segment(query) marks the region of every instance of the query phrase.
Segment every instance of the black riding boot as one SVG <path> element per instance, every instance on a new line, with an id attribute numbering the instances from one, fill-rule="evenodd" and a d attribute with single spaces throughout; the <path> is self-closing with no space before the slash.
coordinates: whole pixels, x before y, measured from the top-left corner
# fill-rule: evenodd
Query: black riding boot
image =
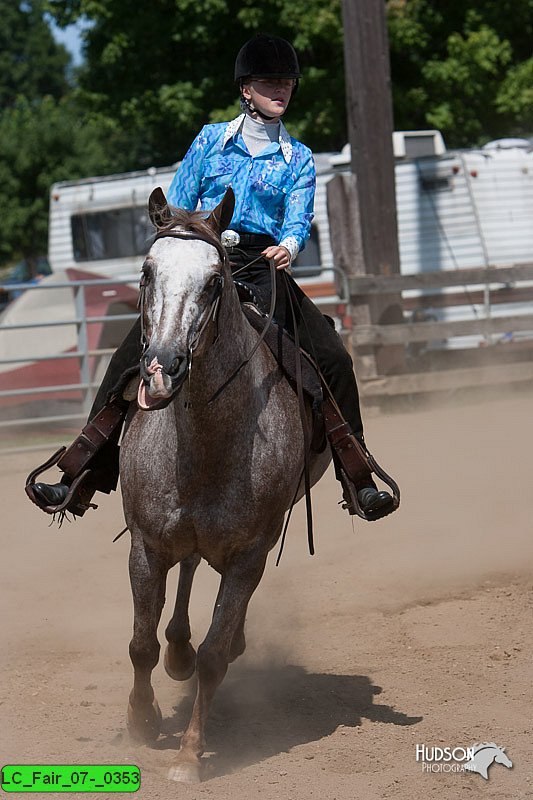
<path id="1" fill-rule="evenodd" d="M 97 507 L 90 502 L 96 490 L 108 493 L 116 489 L 119 471 L 119 448 L 118 443 L 129 403 L 114 393 L 123 375 L 138 366 L 141 356 L 141 333 L 140 320 L 137 320 L 125 339 L 113 355 L 88 417 L 88 424 L 65 452 L 60 451 L 50 461 L 30 474 L 26 487 L 26 492 L 31 500 L 43 511 L 52 514 L 64 511 L 70 511 L 77 516 L 82 516 L 89 507 Z M 52 484 L 33 481 L 36 476 L 53 464 L 57 464 L 63 475 L 59 483 Z"/>
<path id="2" fill-rule="evenodd" d="M 301 347 L 311 356 L 318 366 L 330 390 L 344 423 L 348 423 L 349 429 L 344 430 L 344 435 L 354 438 L 365 448 L 358 390 L 351 358 L 333 324 L 306 295 L 290 275 L 281 271 L 276 271 L 276 302 L 274 316 L 277 323 L 284 328 L 294 337 L 296 323 Z M 358 514 L 357 505 L 368 520 L 378 519 L 391 513 L 397 508 L 398 502 L 386 491 L 379 491 L 373 479 L 371 469 L 351 475 L 346 468 L 342 469 L 337 454 L 332 446 L 333 458 L 337 477 L 342 484 L 345 506 L 350 514 Z M 271 291 L 271 276 L 265 259 L 249 267 L 244 266 L 261 254 L 261 249 L 250 248 L 245 252 L 230 256 L 234 266 L 239 270 L 238 279 L 260 288 L 259 298 L 263 301 L 263 310 L 267 310 L 270 303 Z M 354 489 L 357 499 L 357 504 L 353 500 Z M 292 300 L 293 314 L 289 301 L 289 295 Z"/>

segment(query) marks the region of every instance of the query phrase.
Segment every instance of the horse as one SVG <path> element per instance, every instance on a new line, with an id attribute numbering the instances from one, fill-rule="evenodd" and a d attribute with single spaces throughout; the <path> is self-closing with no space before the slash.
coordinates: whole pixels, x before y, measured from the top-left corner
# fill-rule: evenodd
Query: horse
<path id="1" fill-rule="evenodd" d="M 481 775 L 484 779 L 488 780 L 488 769 L 493 762 L 501 764 L 508 768 L 512 768 L 512 762 L 505 753 L 505 749 L 498 746 L 494 743 L 482 743 L 474 745 L 472 758 L 464 765 L 465 770 L 476 772 Z"/>
<path id="2" fill-rule="evenodd" d="M 158 738 L 162 717 L 151 683 L 151 674 L 159 659 L 157 628 L 165 599 L 166 576 L 171 566 L 181 564 L 174 612 L 166 630 L 165 670 L 172 679 L 183 681 L 197 673 L 197 692 L 191 716 L 168 778 L 193 784 L 201 781 L 201 758 L 205 750 L 205 727 L 211 701 L 229 666 L 245 649 L 244 625 L 248 604 L 263 575 L 269 552 L 279 539 L 286 511 L 302 495 L 304 447 L 298 397 L 263 341 L 244 368 L 238 369 L 257 343 L 258 335 L 244 316 L 220 236 L 231 220 L 235 201 L 231 188 L 207 218 L 202 213 L 170 209 L 160 188 L 150 196 L 149 214 L 158 232 L 142 267 L 141 314 L 144 348 L 137 404 L 132 404 L 120 450 L 120 474 L 124 515 L 131 537 L 129 569 L 134 608 L 134 627 L 129 649 L 135 677 L 128 704 L 128 729 L 135 739 L 148 743 Z M 210 628 L 196 653 L 192 645 L 188 606 L 194 573 L 202 558 L 221 576 Z M 310 453 L 310 485 L 322 476 L 332 456 L 328 445 L 321 453 Z M 225 389 L 213 399 L 226 381 Z"/>

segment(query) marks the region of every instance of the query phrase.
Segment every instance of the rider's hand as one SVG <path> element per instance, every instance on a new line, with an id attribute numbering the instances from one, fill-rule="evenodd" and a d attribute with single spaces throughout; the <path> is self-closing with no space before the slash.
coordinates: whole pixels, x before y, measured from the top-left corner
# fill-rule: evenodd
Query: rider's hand
<path id="1" fill-rule="evenodd" d="M 284 246 L 269 246 L 261 253 L 268 259 L 273 259 L 276 269 L 280 270 L 290 268 L 291 261 L 289 252 Z"/>

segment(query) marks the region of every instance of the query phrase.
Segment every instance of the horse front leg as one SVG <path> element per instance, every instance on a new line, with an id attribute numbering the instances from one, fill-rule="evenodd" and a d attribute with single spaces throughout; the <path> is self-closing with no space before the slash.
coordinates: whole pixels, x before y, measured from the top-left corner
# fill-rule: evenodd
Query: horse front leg
<path id="1" fill-rule="evenodd" d="M 224 678 L 230 661 L 235 654 L 231 651 L 241 634 L 248 603 L 263 574 L 267 552 L 262 549 L 236 557 L 221 579 L 221 588 L 218 595 L 212 621 L 207 636 L 198 649 L 196 664 L 198 683 L 197 692 L 190 722 L 182 738 L 180 749 L 175 764 L 170 769 L 168 775 L 169 779 L 188 783 L 199 783 L 201 773 L 201 757 L 205 750 L 205 727 L 211 702 L 216 689 Z"/>
<path id="2" fill-rule="evenodd" d="M 167 674 L 175 680 L 186 680 L 194 674 L 196 663 L 196 652 L 190 643 L 191 633 L 189 617 L 189 603 L 194 575 L 201 560 L 200 554 L 194 554 L 180 561 L 180 574 L 174 611 L 171 619 L 165 631 L 165 635 L 168 642 L 164 656 L 164 664 Z"/>
<path id="3" fill-rule="evenodd" d="M 244 630 L 246 614 L 246 607 L 242 616 L 235 628 L 229 651 L 229 662 L 232 662 L 246 650 L 246 644 Z M 224 575 L 221 579 L 215 605 L 213 616 L 214 617 L 224 591 L 225 580 Z"/>
<path id="4" fill-rule="evenodd" d="M 246 616 L 246 609 L 238 623 L 234 634 L 232 640 L 229 653 L 229 661 L 232 662 L 245 652 L 246 646 L 245 632 L 244 632 Z"/>
<path id="5" fill-rule="evenodd" d="M 129 562 L 129 568 L 134 608 L 134 625 L 133 636 L 129 648 L 130 657 L 134 668 L 134 684 L 129 699 L 127 719 L 129 732 L 137 740 L 145 742 L 155 741 L 159 735 L 162 717 L 151 683 L 151 674 L 158 661 L 160 648 L 157 636 L 157 629 L 165 599 L 165 585 L 168 568 L 155 553 L 146 546 L 141 535 L 137 534 L 132 539 Z"/>

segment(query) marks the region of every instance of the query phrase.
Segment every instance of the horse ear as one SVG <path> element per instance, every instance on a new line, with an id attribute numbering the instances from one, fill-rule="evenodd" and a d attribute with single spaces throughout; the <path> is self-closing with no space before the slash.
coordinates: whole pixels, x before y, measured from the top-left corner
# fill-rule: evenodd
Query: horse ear
<path id="1" fill-rule="evenodd" d="M 219 235 L 229 227 L 234 210 L 235 204 L 235 196 L 232 188 L 228 187 L 222 200 L 218 205 L 211 213 L 207 220 L 207 222 L 214 231 Z"/>
<path id="2" fill-rule="evenodd" d="M 156 229 L 163 227 L 168 222 L 169 216 L 169 207 L 164 193 L 161 187 L 157 187 L 151 192 L 149 199 L 148 208 L 150 220 Z"/>

